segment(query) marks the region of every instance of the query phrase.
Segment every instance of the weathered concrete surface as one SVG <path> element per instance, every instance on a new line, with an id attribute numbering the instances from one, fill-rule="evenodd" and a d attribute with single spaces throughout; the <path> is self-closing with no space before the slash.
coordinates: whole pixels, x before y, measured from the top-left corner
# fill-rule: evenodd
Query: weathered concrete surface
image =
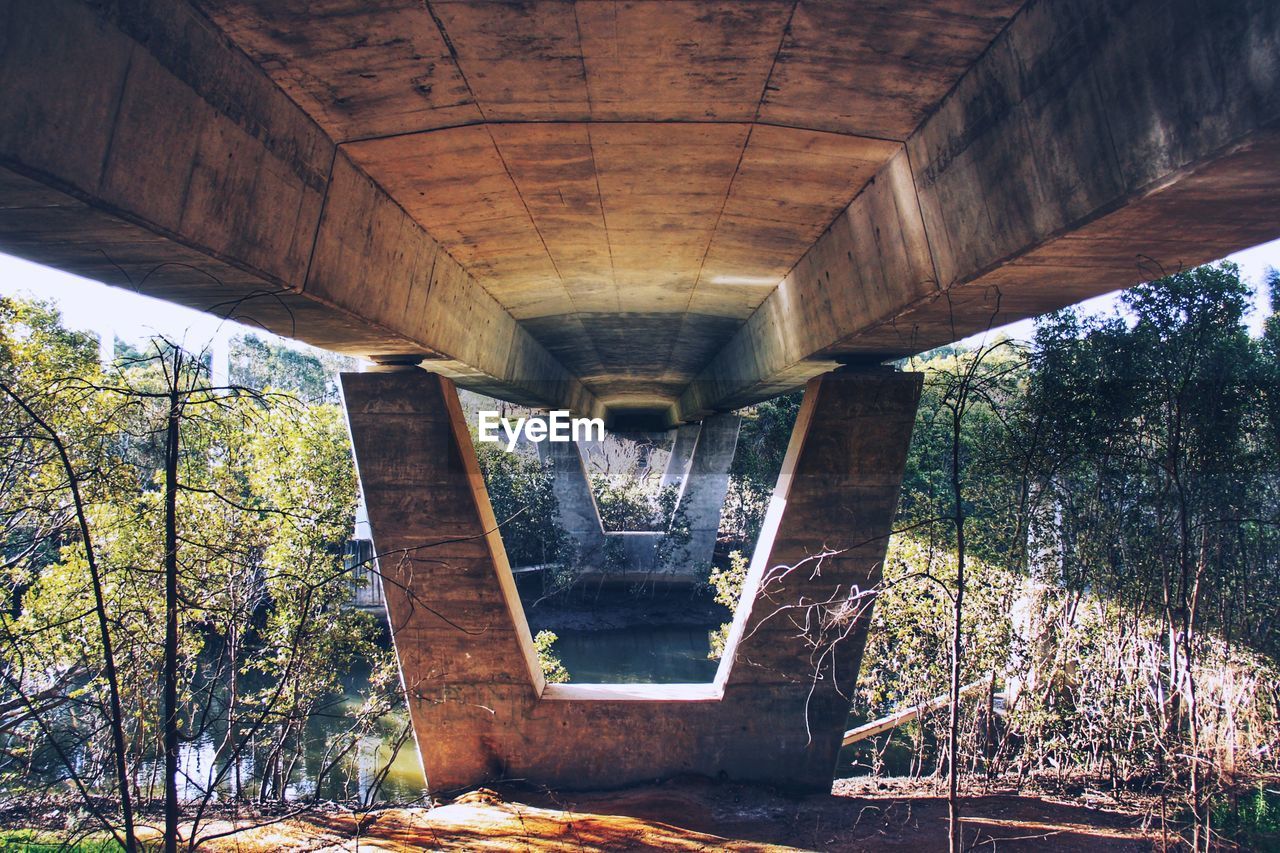
<path id="1" fill-rule="evenodd" d="M 744 404 L 786 389 L 840 360 L 913 354 L 1005 322 L 1030 317 L 1280 236 L 1280 84 L 1280 6 L 1267 0 L 1222 3 L 1080 0 L 1040 0 L 1027 4 L 905 144 L 834 222 L 684 394 L 680 410 L 685 417 Z"/>
<path id="2" fill-rule="evenodd" d="M 546 442 L 536 445 L 540 458 L 550 465 L 553 482 L 553 491 L 557 501 L 558 521 L 568 536 L 571 550 L 570 559 L 574 565 L 580 566 L 598 562 L 604 553 L 605 533 L 587 473 L 583 456 L 576 442 Z"/>
<path id="3" fill-rule="evenodd" d="M 188 0 L 0 0 L 0 249 L 196 307 L 240 316 L 331 349 L 363 355 L 421 355 L 465 386 L 524 403 L 665 426 L 703 418 L 796 386 L 841 361 L 899 357 L 1280 235 L 1280 8 L 1271 0 L 922 0 L 874 5 L 805 0 L 690 0 L 477 2 Z"/>
<path id="4" fill-rule="evenodd" d="M 689 542 L 677 550 L 679 563 L 690 572 L 710 564 L 713 556 L 722 513 L 728 489 L 730 469 L 736 448 L 741 418 L 734 414 L 722 414 L 709 417 L 702 421 L 696 444 L 681 489 L 677 512 L 689 526 Z"/>
<path id="5" fill-rule="evenodd" d="M 430 788 L 439 792 L 508 776 L 564 789 L 616 786 L 689 772 L 812 789 L 829 787 L 865 638 L 871 600 L 861 595 L 878 583 L 921 385 L 919 375 L 888 372 L 829 375 L 809 382 L 722 665 L 714 683 L 698 685 L 546 685 L 537 669 L 528 630 L 452 384 L 442 377 L 410 371 L 343 375 L 344 396 L 372 530 L 385 578 L 388 609 L 416 736 Z"/>
<path id="6" fill-rule="evenodd" d="M 197 5 L 466 268 L 565 366 L 612 409 L 656 410 L 669 422 L 682 419 L 672 405 L 745 319 L 1007 22 L 1020 0 L 967 0 L 854 10 L 821 1 L 647 0 L 624 4 L 555 0 L 520 3 L 325 3 L 198 0 Z"/>
<path id="7" fill-rule="evenodd" d="M 660 483 L 660 487 L 664 488 L 683 482 L 688 474 L 689 466 L 701 427 L 700 423 L 682 425 L 675 430 L 671 450 Z"/>
<path id="8" fill-rule="evenodd" d="M 90 5 L 70 0 L 40 3 L 0 0 L 0 249 L 76 273 L 254 324 L 328 348 L 358 355 L 415 354 L 475 389 L 533 403 L 599 414 L 595 399 L 418 223 L 339 151 L 331 139 L 209 21 L 180 2 L 121 2 Z"/>

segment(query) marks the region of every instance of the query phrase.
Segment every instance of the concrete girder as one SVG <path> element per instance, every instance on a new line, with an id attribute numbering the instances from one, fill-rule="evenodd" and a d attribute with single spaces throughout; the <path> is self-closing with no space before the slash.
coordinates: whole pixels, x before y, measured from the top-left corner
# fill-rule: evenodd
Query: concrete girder
<path id="1" fill-rule="evenodd" d="M 330 349 L 360 356 L 416 355 L 469 388 L 530 405 L 559 407 L 594 416 L 602 412 L 594 397 L 413 219 L 343 154 L 323 131 L 213 25 L 183 3 L 137 0 L 90 5 L 72 0 L 35 3 L 1 0 L 0 29 L 0 249 L 82 275 L 253 324 Z"/>
<path id="2" fill-rule="evenodd" d="M 335 0 L 318 9 L 303 0 L 52 0 L 44 5 L 0 0 L 0 250 L 250 322 L 344 353 L 423 357 L 467 387 L 518 402 L 641 423 L 692 421 L 788 390 L 840 362 L 885 359 L 922 351 L 1000 322 L 1027 317 L 1275 237 L 1280 196 L 1280 9 L 1270 0 L 956 0 L 861 7 L 814 0 L 641 0 L 627 5 L 537 0 L 517 4 Z"/>
<path id="3" fill-rule="evenodd" d="M 1026 5 L 894 156 L 833 223 L 680 398 L 680 417 L 693 418 L 767 398 L 847 360 L 884 359 L 913 354 L 1007 322 L 1030 317 L 1260 243 L 1280 235 L 1280 8 L 1268 0 L 1202 4 L 1193 0 L 1039 0 Z"/>
<path id="4" fill-rule="evenodd" d="M 716 680 L 707 684 L 545 684 L 454 387 L 445 378 L 409 371 L 343 375 L 344 397 L 413 727 L 430 789 L 439 792 L 510 776 L 563 789 L 618 786 L 691 772 L 810 789 L 829 788 L 862 654 L 873 599 L 894 515 L 921 385 L 920 375 L 887 371 L 829 375 L 809 382 Z"/>

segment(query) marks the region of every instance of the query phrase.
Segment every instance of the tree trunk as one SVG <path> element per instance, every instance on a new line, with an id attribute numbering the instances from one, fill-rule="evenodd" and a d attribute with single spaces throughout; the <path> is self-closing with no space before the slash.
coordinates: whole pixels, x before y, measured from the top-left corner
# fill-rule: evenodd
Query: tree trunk
<path id="1" fill-rule="evenodd" d="M 164 853 L 177 853 L 179 809 L 177 786 L 179 747 L 179 737 L 177 697 L 178 666 L 177 507 L 179 448 L 182 401 L 178 390 L 181 370 L 180 356 L 175 353 L 166 435 L 164 498 L 165 555 L 164 560 L 165 586 L 165 629 L 163 657 L 163 734 L 165 787 L 164 804 L 165 831 L 164 836 Z"/>
<path id="2" fill-rule="evenodd" d="M 953 853 L 960 853 L 963 845 L 959 809 L 958 786 L 958 751 L 962 650 L 962 617 L 965 587 L 965 564 L 966 556 L 964 530 L 965 520 L 960 469 L 961 432 L 964 410 L 962 402 L 958 402 L 953 414 L 952 457 L 951 483 L 954 506 L 954 523 L 957 540 L 957 565 L 956 588 L 953 600 L 953 629 L 952 633 L 950 687 L 951 699 L 948 726 L 948 792 L 949 850 Z"/>
<path id="3" fill-rule="evenodd" d="M 94 610 L 98 624 L 104 662 L 104 671 L 108 685 L 109 721 L 113 747 L 116 780 L 119 791 L 124 836 L 123 843 L 127 853 L 134 853 L 138 849 L 125 748 L 124 723 L 118 675 L 101 577 L 89 525 L 87 511 L 80 488 L 80 477 L 72 462 L 66 446 L 58 432 L 29 405 L 27 401 L 6 385 L 0 385 L 1 389 L 46 433 L 56 450 L 72 496 L 76 518 L 82 540 L 94 598 Z"/>

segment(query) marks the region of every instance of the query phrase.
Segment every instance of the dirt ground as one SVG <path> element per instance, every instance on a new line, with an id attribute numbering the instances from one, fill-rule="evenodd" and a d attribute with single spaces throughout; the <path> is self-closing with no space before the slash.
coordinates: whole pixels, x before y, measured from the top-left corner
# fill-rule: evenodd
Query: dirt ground
<path id="1" fill-rule="evenodd" d="M 554 851 L 709 850 L 930 851 L 946 849 L 947 813 L 945 800 L 913 786 L 839 780 L 829 795 L 788 796 L 753 787 L 696 780 L 682 780 L 616 792 L 551 795 L 505 788 L 500 793 L 482 789 L 435 808 L 389 809 L 358 816 L 340 812 L 313 814 L 230 835 L 209 844 L 207 849 L 234 851 L 308 850 L 313 851 L 501 850 Z M 1140 815 L 1103 810 L 1036 796 L 994 793 L 966 798 L 962 811 L 967 848 L 976 850 L 1111 853 L 1160 850 L 1159 834 L 1142 831 Z M 205 825 L 201 834 L 233 828 Z"/>

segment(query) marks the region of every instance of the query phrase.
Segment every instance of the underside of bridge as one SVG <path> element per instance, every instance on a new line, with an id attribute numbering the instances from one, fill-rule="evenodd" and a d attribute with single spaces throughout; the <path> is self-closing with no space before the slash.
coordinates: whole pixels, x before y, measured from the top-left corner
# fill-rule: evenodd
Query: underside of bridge
<path id="1" fill-rule="evenodd" d="M 867 623 L 862 596 L 878 579 L 919 388 L 918 379 L 874 366 L 1280 236 L 1280 5 L 1271 0 L 904 0 L 895 3 L 806 0 L 0 0 L 0 250 L 393 366 L 346 379 L 348 411 L 419 745 L 436 788 L 512 773 L 553 784 L 615 784 L 688 770 L 820 787 L 829 778 Z M 807 384 L 806 398 L 719 678 L 684 690 L 544 685 L 451 382 L 509 401 L 609 418 L 616 427 L 654 429 L 702 420 Z M 786 570 L 827 553 L 824 572 Z M 795 622 L 819 604 L 827 617 Z"/>
<path id="2" fill-rule="evenodd" d="M 819 0 L 541 0 L 515 3 L 438 0 L 2 0 L 0 17 L 0 250 L 249 322 L 346 354 L 420 358 L 461 385 L 514 401 L 650 424 L 697 420 L 795 387 L 838 363 L 902 356 L 1276 237 L 1280 181 L 1280 10 L 1271 0 L 912 0 L 869 4 Z"/>

